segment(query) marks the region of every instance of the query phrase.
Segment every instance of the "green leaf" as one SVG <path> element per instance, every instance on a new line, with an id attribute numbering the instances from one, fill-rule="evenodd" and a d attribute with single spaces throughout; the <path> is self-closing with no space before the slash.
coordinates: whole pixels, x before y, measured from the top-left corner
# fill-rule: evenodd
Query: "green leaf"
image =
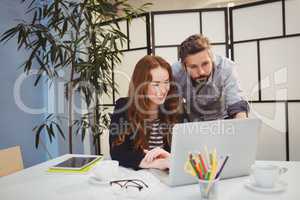
<path id="1" fill-rule="evenodd" d="M 65 140 L 65 136 L 60 126 L 58 126 L 60 125 L 55 122 L 53 120 L 52 123 L 54 123 L 62 138 Z"/>
<path id="2" fill-rule="evenodd" d="M 34 24 L 36 21 L 38 12 L 37 9 L 34 13 L 34 15 L 31 23 Z"/>
<path id="3" fill-rule="evenodd" d="M 55 138 L 55 134 L 53 130 L 53 124 L 51 122 L 49 128 L 50 133 L 53 137 L 54 138 Z"/>
<path id="4" fill-rule="evenodd" d="M 27 9 L 31 8 L 33 4 L 34 4 L 36 0 L 32 0 L 30 4 L 28 5 Z M 26 0 L 21 0 L 24 2 Z"/>
<path id="5" fill-rule="evenodd" d="M 86 133 L 86 128 L 84 127 L 83 126 L 82 131 L 81 140 L 83 141 L 85 137 Z"/>
<path id="6" fill-rule="evenodd" d="M 0 42 L 2 42 L 6 40 L 7 41 L 14 37 L 18 32 L 18 26 L 17 26 L 15 27 L 14 27 L 6 31 L 1 35 Z"/>
<path id="7" fill-rule="evenodd" d="M 46 124 L 46 128 L 50 142 L 51 144 L 52 142 L 52 137 L 53 135 L 49 126 L 47 125 Z"/>
<path id="8" fill-rule="evenodd" d="M 61 34 L 61 37 L 63 37 L 68 28 L 68 21 L 66 20 L 64 20 L 63 26 Z"/>
<path id="9" fill-rule="evenodd" d="M 53 113 L 49 114 L 46 118 L 46 120 L 47 120 L 53 116 Z"/>
<path id="10" fill-rule="evenodd" d="M 40 134 L 42 130 L 46 125 L 47 124 L 42 124 L 42 126 L 41 124 L 37 130 L 36 127 L 34 128 L 36 131 L 35 142 L 35 146 L 37 150 L 38 147 L 40 138 L 39 140 L 40 136 Z"/>
<path id="11" fill-rule="evenodd" d="M 42 73 L 39 73 L 37 76 L 37 77 L 34 83 L 34 86 L 38 86 L 37 85 L 39 81 L 42 76 Z"/>

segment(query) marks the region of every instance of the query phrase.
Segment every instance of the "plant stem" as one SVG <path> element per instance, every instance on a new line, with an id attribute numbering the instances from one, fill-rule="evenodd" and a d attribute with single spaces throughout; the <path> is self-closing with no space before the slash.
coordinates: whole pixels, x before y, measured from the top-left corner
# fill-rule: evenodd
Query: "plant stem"
<path id="1" fill-rule="evenodd" d="M 68 86 L 69 87 L 68 91 L 69 103 L 68 101 L 69 118 L 68 128 L 69 136 L 69 153 L 73 153 L 72 141 L 73 127 L 72 129 L 73 115 L 73 110 L 72 106 L 73 100 L 73 82 L 72 82 L 74 74 L 74 69 L 73 64 L 72 62 L 71 71 L 70 80 L 71 80 Z"/>
<path id="2" fill-rule="evenodd" d="M 72 108 L 73 100 L 73 82 L 75 67 L 74 68 L 75 62 L 74 60 L 75 56 L 74 54 L 73 56 L 71 65 L 71 69 L 70 80 L 68 87 L 69 87 L 68 92 L 68 109 L 69 119 L 68 124 L 69 142 L 69 153 L 71 154 L 73 153 L 72 148 L 72 136 L 73 132 L 72 128 L 73 120 L 73 106 Z M 74 52 L 76 52 L 75 50 Z"/>

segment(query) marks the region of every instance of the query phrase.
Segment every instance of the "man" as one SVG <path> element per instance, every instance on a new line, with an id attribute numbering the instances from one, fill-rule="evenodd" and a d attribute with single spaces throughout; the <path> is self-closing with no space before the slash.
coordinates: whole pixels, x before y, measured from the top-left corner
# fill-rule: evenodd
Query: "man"
<path id="1" fill-rule="evenodd" d="M 172 69 L 180 95 L 185 99 L 185 108 L 190 121 L 202 121 L 231 118 L 246 118 L 249 110 L 248 103 L 239 94 L 241 91 L 238 85 L 238 82 L 234 72 L 234 63 L 229 59 L 217 55 L 213 55 L 209 41 L 207 38 L 201 35 L 192 35 L 181 43 L 179 51 L 180 62 L 173 64 Z"/>

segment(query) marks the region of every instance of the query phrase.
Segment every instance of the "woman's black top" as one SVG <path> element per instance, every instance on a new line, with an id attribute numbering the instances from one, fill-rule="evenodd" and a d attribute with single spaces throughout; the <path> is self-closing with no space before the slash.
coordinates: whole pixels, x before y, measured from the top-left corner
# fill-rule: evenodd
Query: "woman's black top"
<path id="1" fill-rule="evenodd" d="M 118 163 L 122 166 L 135 169 L 135 170 L 139 169 L 139 165 L 145 154 L 141 149 L 138 150 L 134 148 L 134 139 L 135 133 L 126 134 L 125 139 L 123 143 L 117 145 L 113 145 L 113 142 L 117 139 L 120 134 L 127 132 L 128 128 L 129 128 L 130 124 L 128 117 L 128 98 L 121 98 L 116 101 L 115 109 L 111 119 L 110 131 L 109 132 L 110 154 L 112 159 L 120 162 Z M 170 152 L 170 148 L 167 141 L 163 140 L 163 144 L 162 146 L 166 151 Z M 155 120 L 152 125 L 153 129 L 152 132 L 158 128 Z M 151 143 L 153 149 L 153 140 L 149 142 L 149 147 Z M 179 121 L 183 121 L 184 116 L 181 116 Z M 162 143 L 157 142 L 160 144 Z"/>

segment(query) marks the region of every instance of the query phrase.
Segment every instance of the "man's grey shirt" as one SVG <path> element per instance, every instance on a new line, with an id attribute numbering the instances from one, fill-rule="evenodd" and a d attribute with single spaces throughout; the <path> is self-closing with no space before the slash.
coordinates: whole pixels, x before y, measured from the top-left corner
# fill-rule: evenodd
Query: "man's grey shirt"
<path id="1" fill-rule="evenodd" d="M 178 92 L 185 100 L 185 105 L 184 107 L 189 117 L 189 121 L 203 121 L 219 119 L 230 118 L 239 112 L 248 112 L 249 108 L 248 104 L 240 95 L 241 92 L 235 72 L 234 67 L 235 64 L 230 59 L 217 55 L 213 55 L 213 70 L 206 83 L 200 87 L 193 86 L 191 78 L 187 74 L 180 62 L 177 62 L 172 65 L 172 69 L 176 84 L 177 84 Z"/>

